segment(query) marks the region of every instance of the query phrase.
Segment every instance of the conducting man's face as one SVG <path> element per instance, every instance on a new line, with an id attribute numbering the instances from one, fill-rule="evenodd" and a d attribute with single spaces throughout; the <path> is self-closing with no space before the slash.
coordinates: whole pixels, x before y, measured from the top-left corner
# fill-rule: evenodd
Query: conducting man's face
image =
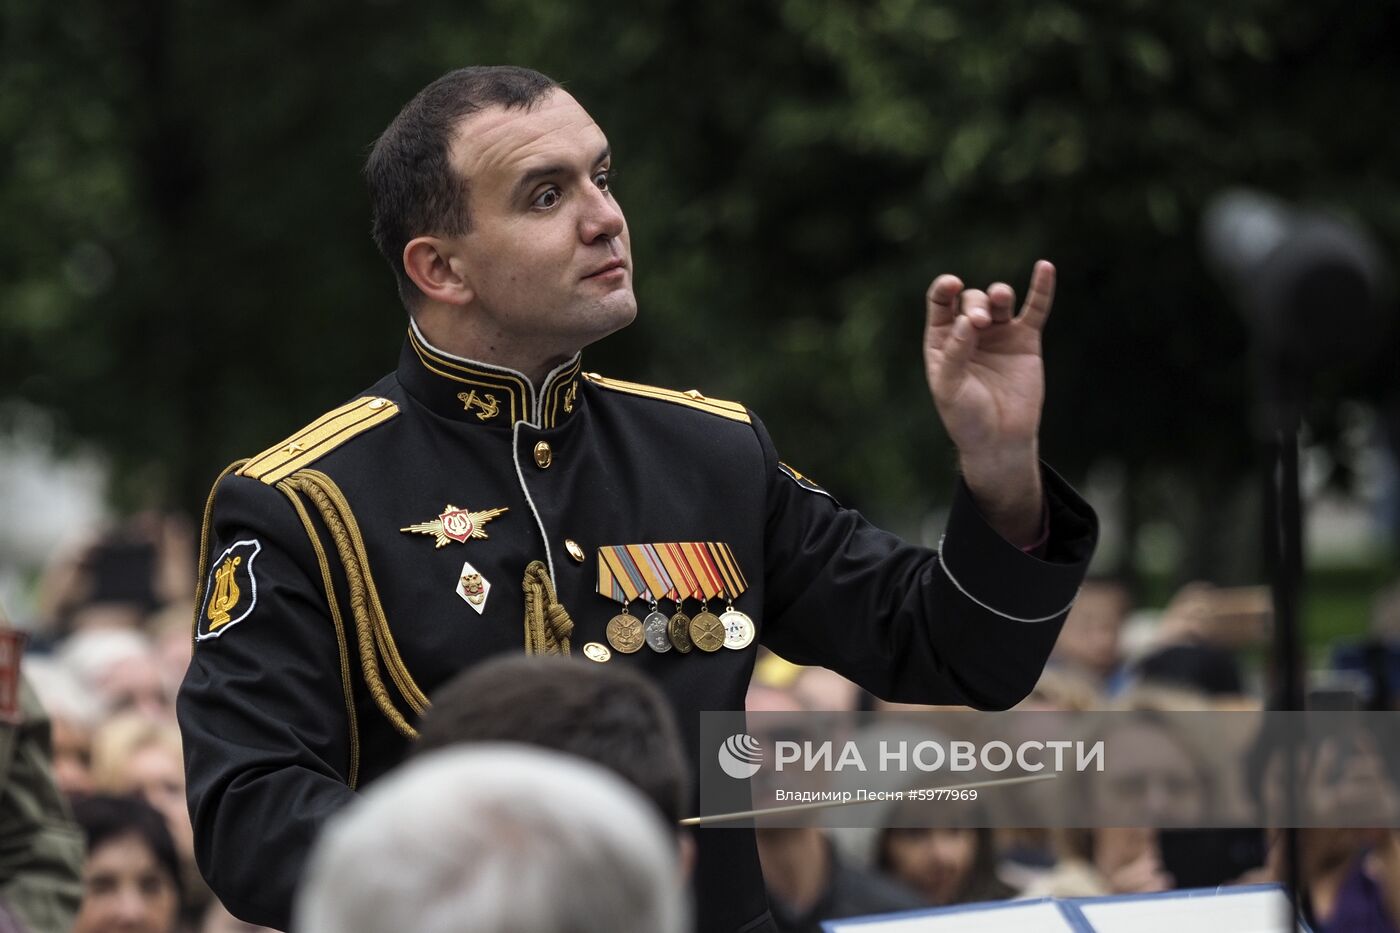
<path id="1" fill-rule="evenodd" d="M 473 296 L 467 312 L 483 315 L 505 342 L 529 341 L 544 354 L 565 355 L 628 324 L 636 314 L 628 229 L 607 180 L 612 160 L 605 135 L 583 108 L 566 92 L 556 89 L 529 110 L 489 108 L 464 119 L 452 151 L 454 167 L 468 180 L 469 232 L 453 242 Z"/>

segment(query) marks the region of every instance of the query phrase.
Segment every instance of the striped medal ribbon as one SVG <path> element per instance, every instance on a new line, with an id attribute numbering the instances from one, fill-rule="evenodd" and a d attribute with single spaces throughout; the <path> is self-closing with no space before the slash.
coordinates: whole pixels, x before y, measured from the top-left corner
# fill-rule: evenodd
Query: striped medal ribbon
<path id="1" fill-rule="evenodd" d="M 641 596 L 645 583 L 637 569 L 629 566 L 631 561 L 623 559 L 625 552 L 615 547 L 599 548 L 597 591 L 623 604 L 623 612 L 611 618 L 606 627 L 606 639 L 615 651 L 625 654 L 632 654 L 640 649 L 645 640 L 641 621 L 630 613 L 630 603 Z"/>
<path id="2" fill-rule="evenodd" d="M 735 608 L 732 601 L 747 589 L 747 583 L 728 545 L 710 542 L 705 545 L 706 553 L 721 579 L 720 594 L 726 599 L 726 609 L 717 618 L 723 629 L 722 645 L 732 650 L 743 650 L 753 643 L 756 630 L 752 619 L 745 613 Z"/>

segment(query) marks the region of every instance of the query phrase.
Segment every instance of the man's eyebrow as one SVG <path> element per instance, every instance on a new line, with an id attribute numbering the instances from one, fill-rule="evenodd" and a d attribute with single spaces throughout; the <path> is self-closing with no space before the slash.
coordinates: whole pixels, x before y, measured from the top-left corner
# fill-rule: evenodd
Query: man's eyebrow
<path id="1" fill-rule="evenodd" d="M 569 166 L 557 162 L 530 169 L 522 175 L 514 187 L 514 196 L 522 195 L 537 182 L 543 179 L 568 173 Z M 605 146 L 594 161 L 595 166 L 609 160 L 611 156 L 610 146 Z"/>

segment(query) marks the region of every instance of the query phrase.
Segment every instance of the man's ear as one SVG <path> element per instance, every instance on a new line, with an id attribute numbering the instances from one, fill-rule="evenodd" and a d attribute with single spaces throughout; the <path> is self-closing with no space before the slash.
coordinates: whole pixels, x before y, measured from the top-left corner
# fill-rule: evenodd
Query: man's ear
<path id="1" fill-rule="evenodd" d="M 461 259 L 455 256 L 452 242 L 437 237 L 421 236 L 407 242 L 403 252 L 403 262 L 406 273 L 422 293 L 431 301 L 460 306 L 470 303 L 474 296 L 474 290 L 469 276 Z"/>

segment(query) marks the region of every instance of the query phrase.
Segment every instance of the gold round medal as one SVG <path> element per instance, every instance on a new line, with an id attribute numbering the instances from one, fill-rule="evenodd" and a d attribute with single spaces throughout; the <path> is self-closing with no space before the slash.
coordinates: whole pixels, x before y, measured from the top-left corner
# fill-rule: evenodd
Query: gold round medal
<path id="1" fill-rule="evenodd" d="M 691 619 L 681 611 L 677 611 L 670 619 L 668 625 L 668 632 L 670 639 L 676 650 L 682 654 L 690 652 L 694 646 L 691 639 L 689 630 Z"/>
<path id="2" fill-rule="evenodd" d="M 699 649 L 708 653 L 716 651 L 723 647 L 726 633 L 723 623 L 714 615 L 707 610 L 703 610 L 691 619 L 689 630 L 692 642 Z"/>
<path id="3" fill-rule="evenodd" d="M 641 621 L 625 610 L 622 614 L 614 616 L 609 622 L 606 629 L 606 637 L 613 649 L 624 654 L 634 653 L 641 648 L 645 640 Z"/>

